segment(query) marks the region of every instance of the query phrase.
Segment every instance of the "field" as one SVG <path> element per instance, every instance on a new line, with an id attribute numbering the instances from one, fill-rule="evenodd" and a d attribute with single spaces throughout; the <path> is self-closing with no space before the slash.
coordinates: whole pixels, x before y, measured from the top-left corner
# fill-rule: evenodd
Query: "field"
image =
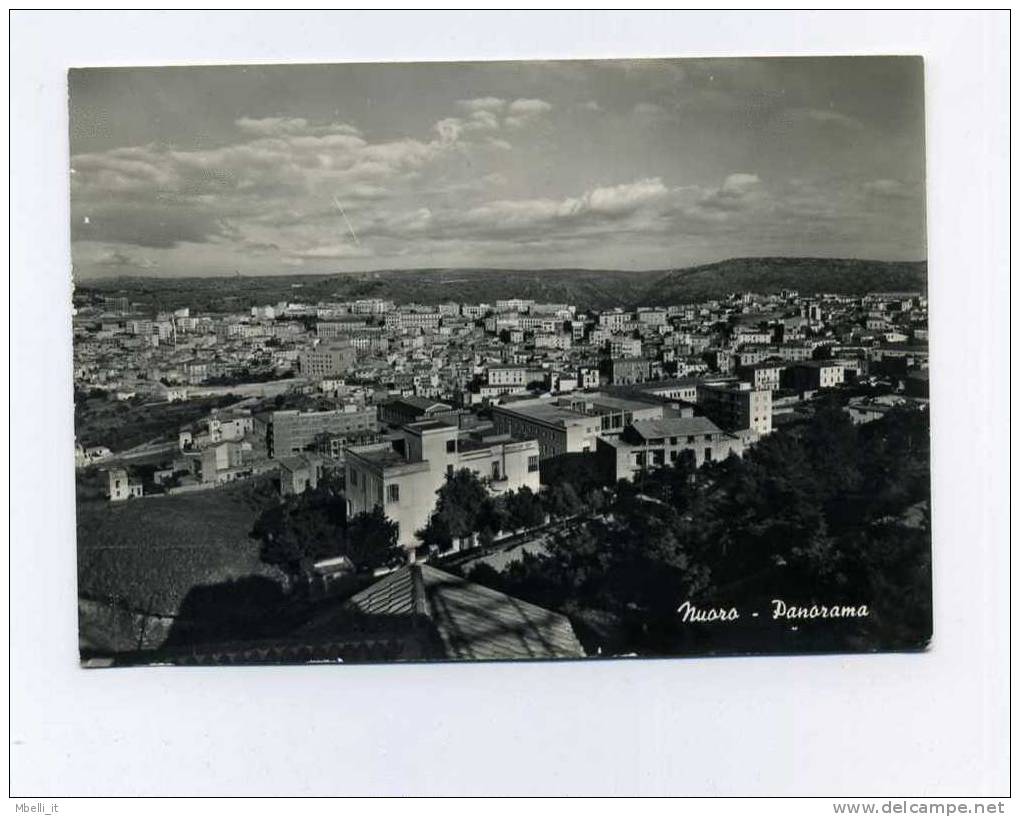
<path id="1" fill-rule="evenodd" d="M 145 404 L 139 401 L 114 401 L 102 396 L 88 397 L 78 394 L 75 403 L 75 427 L 77 441 L 83 445 L 105 445 L 117 453 L 156 439 L 176 440 L 177 431 L 180 427 L 207 415 L 213 408 L 220 408 L 238 401 L 234 396 L 227 395 L 197 399 L 185 402 Z"/>
<path id="2" fill-rule="evenodd" d="M 112 603 L 143 613 L 168 616 L 176 615 L 192 588 L 256 576 L 284 583 L 282 574 L 258 561 L 258 543 L 249 537 L 256 515 L 273 494 L 265 479 L 199 493 L 138 499 L 116 504 L 105 502 L 79 502 L 77 513 L 79 596 Z"/>

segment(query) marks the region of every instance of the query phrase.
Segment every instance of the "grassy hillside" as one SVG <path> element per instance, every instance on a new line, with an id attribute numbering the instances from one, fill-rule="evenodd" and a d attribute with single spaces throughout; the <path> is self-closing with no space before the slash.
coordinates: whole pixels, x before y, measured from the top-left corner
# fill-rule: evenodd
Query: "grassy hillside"
<path id="1" fill-rule="evenodd" d="M 77 507 L 77 542 L 79 595 L 89 599 L 122 604 L 132 609 L 163 615 L 175 615 L 187 594 L 198 586 L 258 575 L 283 582 L 282 574 L 259 561 L 258 543 L 249 536 L 255 519 L 271 492 L 264 481 L 247 481 L 236 485 L 199 493 L 134 500 L 122 503 L 80 502 Z"/>
<path id="2" fill-rule="evenodd" d="M 581 309 L 679 303 L 718 297 L 734 291 L 774 292 L 787 287 L 803 292 L 861 293 L 878 290 L 925 289 L 926 264 L 922 262 L 889 262 L 846 259 L 780 258 L 745 258 L 685 269 L 632 271 L 573 269 L 522 270 L 482 269 L 445 269 L 395 270 L 324 276 L 284 276 L 229 278 L 142 279 L 119 278 L 81 284 L 77 295 L 80 300 L 91 292 L 108 295 L 122 294 L 155 310 L 190 306 L 199 311 L 238 311 L 283 300 L 310 303 L 321 301 L 376 297 L 401 303 L 490 302 L 503 298 L 524 298 L 547 302 L 573 303 Z"/>
<path id="3" fill-rule="evenodd" d="M 890 262 L 850 259 L 788 258 L 742 258 L 668 272 L 655 279 L 642 294 L 642 302 L 653 305 L 689 302 L 720 297 L 732 292 L 749 291 L 772 293 L 789 288 L 808 294 L 819 292 L 843 294 L 862 294 L 873 291 L 926 291 L 926 262 Z"/>

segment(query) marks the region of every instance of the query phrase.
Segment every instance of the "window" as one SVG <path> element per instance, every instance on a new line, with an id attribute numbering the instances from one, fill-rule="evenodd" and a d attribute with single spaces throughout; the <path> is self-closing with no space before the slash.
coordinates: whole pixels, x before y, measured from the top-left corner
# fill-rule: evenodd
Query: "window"
<path id="1" fill-rule="evenodd" d="M 674 436 L 669 439 L 670 445 L 677 445 L 678 441 L 677 437 Z"/>
<path id="2" fill-rule="evenodd" d="M 705 447 L 705 455 L 704 457 L 705 461 L 712 461 L 712 451 L 711 447 Z"/>
<path id="3" fill-rule="evenodd" d="M 395 502 L 399 502 L 400 498 L 399 484 L 391 484 L 387 486 L 387 502 L 391 503 Z"/>
<path id="4" fill-rule="evenodd" d="M 692 444 L 696 441 L 693 435 L 689 435 L 687 438 L 687 442 L 688 444 Z"/>
<path id="5" fill-rule="evenodd" d="M 454 468 L 453 464 L 448 464 L 447 467 L 447 475 L 452 477 L 454 473 Z"/>
<path id="6" fill-rule="evenodd" d="M 539 471 L 539 458 L 536 454 L 535 456 L 528 456 L 528 473 Z"/>
<path id="7" fill-rule="evenodd" d="M 447 440 L 446 443 L 446 453 L 456 453 L 456 440 Z"/>
<path id="8" fill-rule="evenodd" d="M 351 477 L 350 481 L 352 486 L 358 486 L 358 472 L 352 469 L 351 473 Z"/>
<path id="9" fill-rule="evenodd" d="M 500 467 L 499 462 L 493 462 L 491 466 L 491 473 L 492 479 L 496 481 L 500 480 Z"/>

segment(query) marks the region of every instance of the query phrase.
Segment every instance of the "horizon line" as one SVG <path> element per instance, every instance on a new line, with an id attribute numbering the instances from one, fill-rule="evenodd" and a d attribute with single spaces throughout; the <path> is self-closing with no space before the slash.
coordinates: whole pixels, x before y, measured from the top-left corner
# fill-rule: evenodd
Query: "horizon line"
<path id="1" fill-rule="evenodd" d="M 72 283 L 80 283 L 119 280 L 142 279 L 151 281 L 164 280 L 226 279 L 317 278 L 343 277 L 389 273 L 462 272 L 466 273 L 493 272 L 592 273 L 640 274 L 691 271 L 733 262 L 753 260 L 818 261 L 851 261 L 863 263 L 926 265 L 928 258 L 904 260 L 894 260 L 869 257 L 841 256 L 764 255 L 760 256 L 732 256 L 715 261 L 683 266 L 650 267 L 644 268 L 586 267 L 505 267 L 473 265 L 469 266 L 439 266 L 391 267 L 335 272 L 284 272 L 265 274 L 247 274 L 237 271 L 233 273 L 198 275 L 148 275 L 136 273 L 114 273 L 77 280 L 72 269 Z"/>

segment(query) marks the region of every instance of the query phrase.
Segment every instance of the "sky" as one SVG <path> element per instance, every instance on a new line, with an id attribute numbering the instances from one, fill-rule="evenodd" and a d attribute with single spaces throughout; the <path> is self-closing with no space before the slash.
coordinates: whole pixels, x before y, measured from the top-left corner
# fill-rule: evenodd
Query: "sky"
<path id="1" fill-rule="evenodd" d="M 918 57 L 809 58 L 227 66 L 74 69 L 69 73 L 71 232 L 74 273 L 78 280 L 124 274 L 156 277 L 335 273 L 382 269 L 441 267 L 667 269 L 744 256 L 807 256 L 907 260 L 925 259 L 923 65 Z"/>

